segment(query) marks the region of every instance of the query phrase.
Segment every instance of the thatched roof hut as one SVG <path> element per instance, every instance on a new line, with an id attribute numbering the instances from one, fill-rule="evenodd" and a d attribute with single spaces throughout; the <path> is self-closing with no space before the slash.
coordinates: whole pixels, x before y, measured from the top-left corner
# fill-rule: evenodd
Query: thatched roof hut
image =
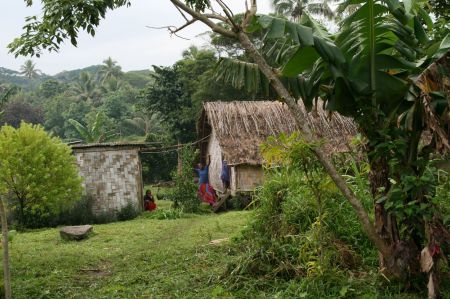
<path id="1" fill-rule="evenodd" d="M 298 129 L 293 118 L 286 105 L 275 101 L 245 101 L 223 102 L 208 102 L 204 104 L 203 110 L 197 126 L 200 140 L 214 132 L 222 150 L 230 165 L 247 164 L 258 165 L 262 163 L 258 146 L 270 136 L 275 136 L 281 133 L 292 133 Z M 320 107 L 314 111 L 309 113 L 303 108 L 308 123 L 317 135 L 328 141 L 329 150 L 341 151 L 346 150 L 348 140 L 356 134 L 356 127 L 352 121 L 335 113 L 330 115 Z M 202 144 L 204 150 L 208 142 L 207 138 Z"/>
<path id="2" fill-rule="evenodd" d="M 283 132 L 290 134 L 298 129 L 293 118 L 286 105 L 276 101 L 245 101 L 223 102 L 204 102 L 203 110 L 197 124 L 198 133 L 201 140 L 200 147 L 202 159 L 209 155 L 211 156 L 210 176 L 210 183 L 218 190 L 222 190 L 220 180 L 216 179 L 222 163 L 222 158 L 226 159 L 229 165 L 233 167 L 242 166 L 257 166 L 259 170 L 262 163 L 259 147 L 269 136 L 276 136 Z M 325 147 L 329 151 L 346 151 L 348 140 L 356 134 L 356 127 L 352 121 L 335 113 L 331 114 L 319 107 L 315 110 L 308 113 L 301 103 L 306 120 L 315 133 L 326 141 Z M 250 189 L 245 186 L 240 186 L 244 189 Z"/>

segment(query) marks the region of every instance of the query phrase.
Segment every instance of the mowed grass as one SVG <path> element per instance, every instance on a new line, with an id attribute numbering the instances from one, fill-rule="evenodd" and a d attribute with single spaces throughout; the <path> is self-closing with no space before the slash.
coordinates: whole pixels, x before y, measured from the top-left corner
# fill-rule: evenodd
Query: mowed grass
<path id="1" fill-rule="evenodd" d="M 228 246 L 226 242 L 216 245 L 208 244 L 212 240 L 232 237 L 238 233 L 248 220 L 249 212 L 229 212 L 221 214 L 195 215 L 185 218 L 173 220 L 163 220 L 149 219 L 144 216 L 130 221 L 101 225 L 94 225 L 94 232 L 89 239 L 77 242 L 64 241 L 60 238 L 58 229 L 48 229 L 17 234 L 11 244 L 11 256 L 12 286 L 14 298 L 211 298 L 217 292 L 219 277 L 224 271 L 229 258 L 227 254 Z M 158 208 L 163 209 L 169 206 L 169 202 L 157 201 Z"/>

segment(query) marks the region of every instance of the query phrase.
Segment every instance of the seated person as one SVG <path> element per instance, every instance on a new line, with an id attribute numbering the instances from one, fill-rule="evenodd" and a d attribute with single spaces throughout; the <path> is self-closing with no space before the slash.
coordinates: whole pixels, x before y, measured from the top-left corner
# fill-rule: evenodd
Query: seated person
<path id="1" fill-rule="evenodd" d="M 144 210 L 148 211 L 152 211 L 156 209 L 156 206 L 154 198 L 151 193 L 151 190 L 147 190 L 145 195 L 144 198 Z"/>

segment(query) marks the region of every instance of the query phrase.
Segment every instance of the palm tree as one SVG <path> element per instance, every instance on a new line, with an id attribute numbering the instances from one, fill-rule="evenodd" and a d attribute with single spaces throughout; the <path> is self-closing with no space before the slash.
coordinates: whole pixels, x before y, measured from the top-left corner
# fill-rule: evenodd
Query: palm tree
<path id="1" fill-rule="evenodd" d="M 146 140 L 152 139 L 157 139 L 163 135 L 164 131 L 163 126 L 161 122 L 161 117 L 159 113 L 153 113 L 150 117 L 148 114 L 140 113 L 131 119 L 124 119 L 124 125 L 132 129 L 139 135 L 145 136 Z"/>
<path id="2" fill-rule="evenodd" d="M 103 81 L 102 85 L 99 88 L 100 91 L 104 94 L 110 93 L 111 92 L 115 92 L 120 90 L 126 86 L 126 82 L 123 81 L 115 77 L 111 77 L 107 80 Z"/>
<path id="3" fill-rule="evenodd" d="M 305 11 L 317 16 L 321 16 L 326 18 L 330 20 L 335 18 L 335 13 L 328 3 L 336 1 L 330 0 L 318 0 L 314 1 L 304 0 L 273 0 L 272 3 L 274 7 L 277 14 L 284 15 L 290 18 L 294 21 L 298 21 L 302 15 Z"/>
<path id="4" fill-rule="evenodd" d="M 183 51 L 182 53 L 182 57 L 185 59 L 190 59 L 195 60 L 198 56 L 199 52 L 200 52 L 197 46 L 193 45 L 191 45 L 188 49 Z"/>
<path id="5" fill-rule="evenodd" d="M 38 76 L 38 75 L 42 72 L 34 67 L 36 66 L 35 63 L 34 64 L 32 60 L 29 59 L 25 61 L 25 62 L 20 68 L 20 74 L 24 75 L 25 76 L 30 80 Z"/>
<path id="6" fill-rule="evenodd" d="M 123 73 L 120 66 L 116 64 L 118 63 L 110 57 L 107 58 L 107 59 L 103 61 L 104 65 L 102 65 L 100 69 L 98 75 L 99 73 L 100 80 L 102 83 L 109 79 L 113 77 L 117 79 L 122 77 Z"/>
<path id="7" fill-rule="evenodd" d="M 88 102 L 92 104 L 96 104 L 99 99 L 99 91 L 96 82 L 92 78 L 90 74 L 86 72 L 82 72 L 80 75 L 79 80 L 71 86 L 71 93 L 75 96 L 77 100 L 80 100 Z"/>

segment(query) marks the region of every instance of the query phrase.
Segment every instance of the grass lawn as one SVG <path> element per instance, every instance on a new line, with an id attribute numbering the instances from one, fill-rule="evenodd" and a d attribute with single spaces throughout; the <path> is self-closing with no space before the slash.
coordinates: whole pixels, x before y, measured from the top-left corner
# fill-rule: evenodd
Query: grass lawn
<path id="1" fill-rule="evenodd" d="M 225 243 L 218 245 L 208 245 L 211 240 L 231 237 L 238 233 L 249 217 L 249 212 L 229 212 L 222 214 L 208 214 L 173 220 L 162 220 L 150 219 L 142 216 L 134 220 L 102 225 L 94 225 L 94 233 L 89 239 L 78 242 L 61 241 L 58 229 L 48 229 L 17 234 L 11 244 L 11 265 L 14 298 L 210 298 L 222 291 L 217 285 L 218 278 L 223 272 L 229 258 L 226 254 L 228 247 Z M 164 201 L 158 201 L 158 208 L 163 209 L 171 203 Z"/>

